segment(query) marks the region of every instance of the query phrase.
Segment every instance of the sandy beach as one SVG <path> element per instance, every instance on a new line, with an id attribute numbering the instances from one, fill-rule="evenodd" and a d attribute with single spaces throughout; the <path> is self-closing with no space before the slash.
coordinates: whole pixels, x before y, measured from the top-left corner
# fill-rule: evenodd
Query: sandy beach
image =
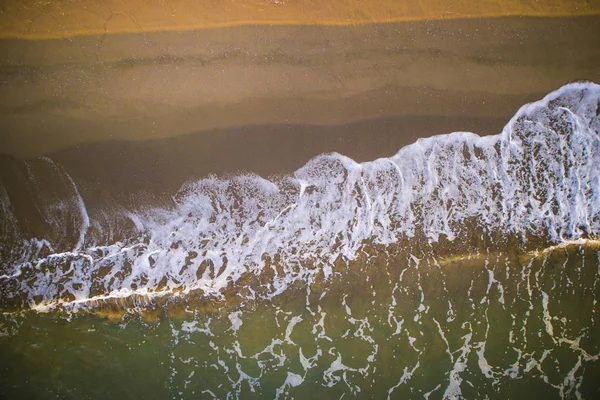
<path id="1" fill-rule="evenodd" d="M 450 4 L 439 0 L 427 0 L 416 2 L 400 2 L 392 0 L 367 1 L 355 0 L 331 0 L 323 3 L 310 0 L 237 0 L 229 1 L 207 0 L 161 0 L 157 1 L 137 0 L 118 1 L 112 0 L 99 2 L 87 0 L 28 1 L 8 0 L 0 4 L 0 38 L 47 39 L 102 34 L 183 31 L 247 25 L 308 25 L 353 26 L 364 24 L 509 16 L 528 16 L 547 17 L 596 15 L 600 13 L 600 5 L 596 2 L 577 0 L 566 2 L 546 0 L 495 0 L 483 2 L 454 1 Z"/>
<path id="2" fill-rule="evenodd" d="M 222 3 L 161 2 L 100 5 L 84 1 L 68 4 L 59 1 L 52 4 L 4 2 L 0 22 L 0 152 L 19 157 L 50 155 L 66 167 L 76 180 L 93 181 L 124 190 L 136 187 L 177 189 L 185 180 L 213 174 L 253 172 L 263 175 L 290 173 L 321 152 L 336 151 L 362 161 L 390 155 L 418 138 L 458 131 L 471 131 L 483 135 L 498 133 L 520 107 L 575 79 L 600 82 L 599 9 L 589 2 L 555 3 L 502 2 L 472 7 L 466 3 L 448 7 L 434 0 L 409 9 L 394 2 L 319 5 L 278 1 Z"/>
<path id="3" fill-rule="evenodd" d="M 6 39 L 0 42 L 3 57 L 0 93 L 0 123 L 3 133 L 3 152 L 24 156 L 37 156 L 68 146 L 93 141 L 141 139 L 153 139 L 214 129 L 257 124 L 306 124 L 339 125 L 366 119 L 412 116 L 509 119 L 519 107 L 570 81 L 577 80 L 599 80 L 600 56 L 597 51 L 600 17 L 554 18 L 517 18 L 506 18 L 411 22 L 353 27 L 277 26 L 245 26 L 198 31 L 92 36 L 37 41 Z M 500 124 L 482 133 L 497 133 L 504 124 Z M 424 135 L 448 133 L 442 128 Z M 464 131 L 478 127 L 465 125 Z"/>
<path id="4" fill-rule="evenodd" d="M 600 2 L 588 0 L 399 1 L 395 0 L 3 0 L 0 5 L 0 311 L 0 398 L 128 399 L 371 398 L 481 399 L 486 398 L 599 398 L 600 354 L 600 195 Z"/>

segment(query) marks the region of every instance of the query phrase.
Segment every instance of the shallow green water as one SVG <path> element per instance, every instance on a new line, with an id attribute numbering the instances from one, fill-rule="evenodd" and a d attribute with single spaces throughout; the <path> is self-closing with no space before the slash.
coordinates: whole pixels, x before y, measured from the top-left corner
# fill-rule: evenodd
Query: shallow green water
<path id="1" fill-rule="evenodd" d="M 337 270 L 332 281 L 288 290 L 271 301 L 247 302 L 235 306 L 223 304 L 212 313 L 187 304 L 187 311 L 176 317 L 161 315 L 155 323 L 145 322 L 131 313 L 118 323 L 90 315 L 73 316 L 69 319 L 51 314 L 2 315 L 0 392 L 3 398 L 278 398 L 480 398 L 597 398 L 600 394 L 600 311 L 597 300 L 600 296 L 600 251 L 573 245 L 537 258 L 513 254 L 497 254 L 444 262 L 411 256 L 378 255 Z"/>

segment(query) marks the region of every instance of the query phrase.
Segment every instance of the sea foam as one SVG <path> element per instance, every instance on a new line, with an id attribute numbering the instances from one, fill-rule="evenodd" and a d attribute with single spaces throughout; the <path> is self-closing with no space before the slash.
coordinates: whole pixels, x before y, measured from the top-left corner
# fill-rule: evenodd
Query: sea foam
<path id="1" fill-rule="evenodd" d="M 119 218 L 129 218 L 135 226 L 137 238 L 124 242 L 95 243 L 85 236 L 87 228 L 97 222 L 89 221 L 79 194 L 75 189 L 74 201 L 81 215 L 76 245 L 67 252 L 39 251 L 39 246 L 54 247 L 44 238 L 28 239 L 29 250 L 3 263 L 6 273 L 0 279 L 2 287 L 13 280 L 9 295 L 25 296 L 33 307 L 43 309 L 63 303 L 82 304 L 91 299 L 157 293 L 186 293 L 195 289 L 215 295 L 247 273 L 258 275 L 272 268 L 275 272 L 267 296 L 278 295 L 296 280 L 311 281 L 318 273 L 330 278 L 336 259 L 355 260 L 364 244 L 388 245 L 420 239 L 430 246 L 442 240 L 458 243 L 476 227 L 482 235 L 498 235 L 518 238 L 525 244 L 530 237 L 541 237 L 552 243 L 598 237 L 600 233 L 600 120 L 599 116 L 600 86 L 592 83 L 571 83 L 549 94 L 543 100 L 523 106 L 499 135 L 482 137 L 473 133 L 461 132 L 425 138 L 403 148 L 394 156 L 360 164 L 347 157 L 334 153 L 317 156 L 291 176 L 268 180 L 251 174 L 225 179 L 213 177 L 186 185 L 177 193 L 174 207 L 124 213 Z M 3 219 L 13 224 L 13 216 L 5 215 Z M 3 212 L 10 213 L 3 199 Z"/>

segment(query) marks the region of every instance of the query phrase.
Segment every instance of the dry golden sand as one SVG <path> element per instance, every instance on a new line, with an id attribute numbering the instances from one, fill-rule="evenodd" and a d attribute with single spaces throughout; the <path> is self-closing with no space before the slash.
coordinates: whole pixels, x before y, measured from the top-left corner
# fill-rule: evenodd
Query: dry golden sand
<path id="1" fill-rule="evenodd" d="M 188 0 L 111 0 L 103 1 L 81 0 L 4 0 L 0 5 L 0 38 L 15 38 L 42 39 L 86 35 L 160 31 L 181 31 L 215 27 L 259 24 L 328 25 L 353 25 L 369 23 L 506 16 L 569 16 L 596 15 L 600 13 L 600 2 L 593 0 L 495 0 L 475 2 L 471 0 L 455 0 L 450 2 L 442 0 L 401 1 L 395 0 L 362 1 L 358 0 L 204 0 L 200 1 Z"/>

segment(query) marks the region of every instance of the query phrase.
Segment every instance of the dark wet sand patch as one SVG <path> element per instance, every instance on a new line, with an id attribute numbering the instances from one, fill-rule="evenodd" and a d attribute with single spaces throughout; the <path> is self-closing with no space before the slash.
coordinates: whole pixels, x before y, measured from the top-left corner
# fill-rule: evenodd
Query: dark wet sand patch
<path id="1" fill-rule="evenodd" d="M 165 193 L 173 194 L 187 181 L 213 175 L 222 176 L 243 173 L 254 173 L 264 177 L 275 175 L 291 174 L 313 157 L 325 152 L 337 152 L 360 162 L 393 156 L 402 147 L 412 143 L 422 137 L 462 130 L 491 134 L 499 133 L 506 120 L 499 118 L 467 118 L 431 116 L 408 116 L 404 117 L 374 119 L 349 124 L 328 126 L 287 124 L 252 125 L 225 129 L 218 129 L 163 139 L 143 141 L 110 141 L 84 144 L 51 153 L 50 157 L 62 165 L 75 180 L 81 182 L 94 182 L 116 195 L 142 192 Z"/>

